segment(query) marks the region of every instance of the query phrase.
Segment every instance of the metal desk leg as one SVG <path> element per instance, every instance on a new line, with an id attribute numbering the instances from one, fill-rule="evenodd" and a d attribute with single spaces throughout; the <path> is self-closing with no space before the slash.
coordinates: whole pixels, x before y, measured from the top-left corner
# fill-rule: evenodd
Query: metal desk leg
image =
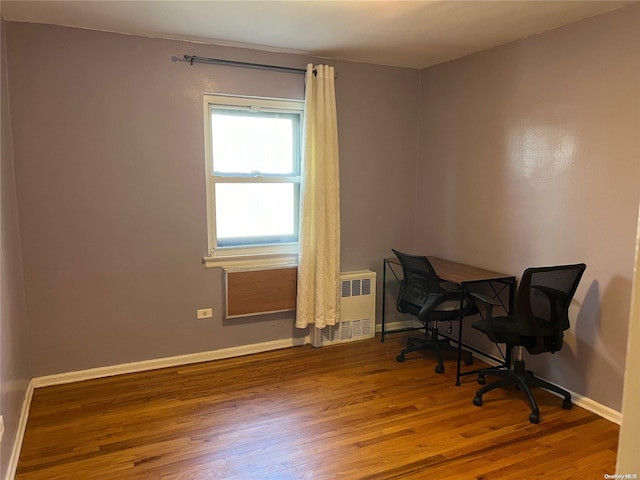
<path id="1" fill-rule="evenodd" d="M 386 260 L 383 260 L 383 279 L 382 298 L 382 302 L 381 325 L 381 342 L 384 342 L 385 332 L 385 321 L 386 299 L 386 276 L 387 264 Z"/>
<path id="2" fill-rule="evenodd" d="M 458 341 L 457 358 L 456 377 L 456 381 L 455 385 L 460 386 L 461 363 L 462 349 L 462 325 L 463 321 L 464 293 L 465 288 L 463 282 L 460 286 L 460 315 L 459 322 Z"/>
<path id="3" fill-rule="evenodd" d="M 510 283 L 509 286 L 509 305 L 508 307 L 509 309 L 507 313 L 509 315 L 511 315 L 514 310 L 515 303 L 516 287 L 516 283 L 515 276 Z"/>

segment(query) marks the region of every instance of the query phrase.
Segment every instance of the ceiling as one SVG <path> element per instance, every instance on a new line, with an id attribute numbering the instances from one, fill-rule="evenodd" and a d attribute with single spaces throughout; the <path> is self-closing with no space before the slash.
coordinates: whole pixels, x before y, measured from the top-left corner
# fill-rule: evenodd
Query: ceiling
<path id="1" fill-rule="evenodd" d="M 510 42 L 636 2 L 607 0 L 534 1 L 440 0 L 384 1 L 351 0 L 245 1 L 179 1 L 165 0 L 111 1 L 76 0 L 68 1 L 3 1 L 0 5 L 2 16 L 8 21 L 54 24 L 154 37 L 254 48 L 271 51 L 307 54 L 330 58 L 412 68 L 422 68 Z"/>

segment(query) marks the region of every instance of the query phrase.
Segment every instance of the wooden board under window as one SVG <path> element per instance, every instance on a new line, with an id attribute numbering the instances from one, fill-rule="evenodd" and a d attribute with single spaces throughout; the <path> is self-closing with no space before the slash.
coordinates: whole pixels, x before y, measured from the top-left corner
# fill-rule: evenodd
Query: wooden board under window
<path id="1" fill-rule="evenodd" d="M 254 270 L 225 270 L 226 300 L 226 318 L 248 316 L 292 310 L 296 309 L 297 277 L 297 267 L 281 268 Z"/>

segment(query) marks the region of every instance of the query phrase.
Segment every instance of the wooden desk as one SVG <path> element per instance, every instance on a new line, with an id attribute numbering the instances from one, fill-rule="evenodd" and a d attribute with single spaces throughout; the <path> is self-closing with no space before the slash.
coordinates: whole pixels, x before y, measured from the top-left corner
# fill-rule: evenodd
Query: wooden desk
<path id="1" fill-rule="evenodd" d="M 440 279 L 460 286 L 460 300 L 462 305 L 463 293 L 469 293 L 473 285 L 479 283 L 489 284 L 494 293 L 495 299 L 499 301 L 508 315 L 513 310 L 516 287 L 516 281 L 514 276 L 488 270 L 428 255 L 429 260 Z M 390 330 L 385 330 L 386 274 L 388 268 L 399 283 L 400 279 L 393 268 L 402 268 L 396 257 L 383 259 L 383 293 L 381 327 L 381 341 L 384 342 L 385 335 L 412 330 L 420 330 L 426 327 L 405 328 Z M 446 338 L 457 343 L 458 349 L 456 380 L 456 385 L 460 386 L 460 376 L 476 373 L 478 370 L 461 373 L 461 362 L 462 346 L 478 353 L 484 353 L 462 342 L 462 319 L 460 319 L 457 339 L 442 335 Z M 508 305 L 504 304 L 500 296 L 501 291 L 505 288 L 509 289 L 509 296 Z M 496 289 L 496 284 L 502 288 Z"/>

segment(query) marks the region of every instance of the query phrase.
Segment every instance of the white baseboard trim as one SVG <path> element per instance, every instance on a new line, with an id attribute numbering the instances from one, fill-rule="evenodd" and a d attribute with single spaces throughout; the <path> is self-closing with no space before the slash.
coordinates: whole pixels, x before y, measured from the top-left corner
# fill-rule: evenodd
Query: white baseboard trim
<path id="1" fill-rule="evenodd" d="M 592 412 L 618 425 L 621 425 L 622 419 L 622 413 L 611 408 L 598 403 L 591 399 L 571 391 L 572 390 L 568 390 L 572 397 L 572 401 L 574 404 Z"/>
<path id="2" fill-rule="evenodd" d="M 18 425 L 17 431 L 7 469 L 6 473 L 5 480 L 14 480 L 25 432 L 33 394 L 34 388 L 33 380 L 31 380 L 28 385 L 26 390 Z"/>
<path id="3" fill-rule="evenodd" d="M 557 385 L 568 391 L 571 395 L 573 404 L 579 406 L 596 414 L 616 424 L 620 425 L 622 420 L 622 413 L 601 404 L 589 398 L 569 390 L 565 386 Z M 417 325 L 410 320 L 408 321 L 395 321 L 385 325 L 385 330 L 391 330 L 411 327 Z M 496 361 L 489 357 L 477 352 L 473 352 L 473 356 L 493 366 L 497 365 Z M 381 325 L 377 324 L 376 329 L 377 332 L 381 332 Z M 556 395 L 555 392 L 550 392 Z"/>
<path id="4" fill-rule="evenodd" d="M 389 331 L 407 328 L 414 328 L 418 327 L 419 329 L 419 325 L 416 321 L 408 320 L 398 320 L 400 321 L 385 322 L 385 331 Z M 376 324 L 376 332 L 380 334 L 382 330 L 381 328 L 381 324 Z M 384 333 L 387 335 L 391 333 Z"/>
<path id="5" fill-rule="evenodd" d="M 128 373 L 132 373 L 195 363 L 241 356 L 307 344 L 306 337 L 301 337 L 267 342 L 183 355 L 129 363 L 65 373 L 36 377 L 32 379 L 33 387 L 37 388 L 105 377 Z"/>

